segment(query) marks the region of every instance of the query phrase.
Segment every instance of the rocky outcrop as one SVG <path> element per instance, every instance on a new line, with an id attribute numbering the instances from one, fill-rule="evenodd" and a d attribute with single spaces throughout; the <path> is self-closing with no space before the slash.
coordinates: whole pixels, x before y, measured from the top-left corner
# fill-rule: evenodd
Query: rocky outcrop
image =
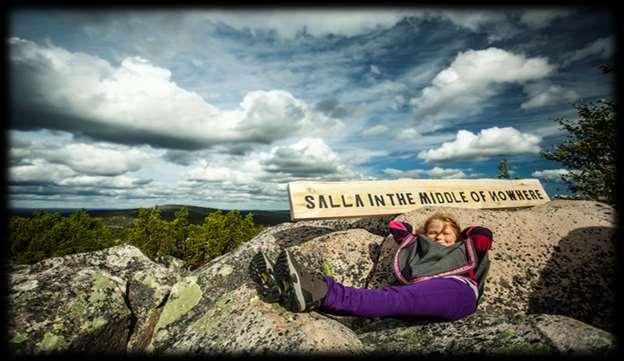
<path id="1" fill-rule="evenodd" d="M 615 339 L 613 335 L 605 331 L 562 315 L 529 314 L 519 313 L 512 315 L 489 313 L 480 310 L 460 321 L 439 323 L 426 323 L 415 321 L 380 321 L 371 324 L 361 330 L 359 337 L 367 347 L 367 351 L 397 354 L 404 353 L 417 353 L 425 355 L 471 354 L 502 355 L 570 354 L 583 355 L 592 354 L 613 356 Z"/>
<path id="2" fill-rule="evenodd" d="M 247 274 L 249 259 L 261 249 L 274 259 L 282 248 L 289 248 L 310 271 L 332 275 L 338 281 L 350 286 L 375 288 L 387 286 L 394 281 L 389 263 L 397 244 L 387 234 L 388 217 L 286 223 L 267 229 L 250 241 L 192 272 L 185 272 L 175 260 L 167 259 L 167 266 L 152 262 L 133 247 L 121 246 L 97 252 L 49 259 L 31 266 L 17 266 L 10 271 L 9 330 L 10 346 L 13 351 L 27 354 L 51 351 L 107 351 L 120 352 L 240 354 L 268 352 L 294 354 L 324 353 L 357 354 L 392 351 L 429 354 L 488 353 L 586 353 L 607 354 L 615 351 L 614 330 L 615 264 L 614 209 L 600 202 L 559 200 L 529 209 L 499 210 L 443 209 L 454 214 L 462 226 L 482 224 L 493 230 L 495 242 L 490 254 L 491 264 L 485 294 L 476 313 L 460 321 L 428 323 L 414 319 L 373 319 L 333 315 L 322 312 L 292 313 L 275 304 L 268 304 L 259 299 Z M 422 208 L 398 217 L 417 226 L 440 208 Z"/>
<path id="3" fill-rule="evenodd" d="M 159 318 L 160 308 L 167 299 L 171 288 L 180 278 L 163 266 L 151 261 L 136 248 L 129 246 L 121 246 L 100 251 L 47 259 L 31 266 L 16 266 L 9 274 L 9 314 L 10 346 L 17 353 L 34 353 L 50 351 L 71 351 L 116 352 L 144 348 L 146 342 L 151 339 L 152 326 Z"/>

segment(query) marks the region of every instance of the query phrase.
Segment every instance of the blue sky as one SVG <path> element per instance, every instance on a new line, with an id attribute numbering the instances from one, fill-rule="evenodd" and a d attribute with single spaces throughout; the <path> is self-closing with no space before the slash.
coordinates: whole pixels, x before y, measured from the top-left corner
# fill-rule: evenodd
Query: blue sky
<path id="1" fill-rule="evenodd" d="M 11 207 L 116 208 L 139 207 L 176 203 L 230 209 L 288 209 L 287 182 L 302 180 L 333 181 L 358 180 L 496 178 L 499 161 L 507 159 L 513 177 L 540 179 L 550 197 L 568 191 L 558 176 L 572 170 L 541 158 L 539 152 L 553 147 L 567 137 L 554 118 L 577 119 L 572 103 L 579 101 L 595 101 L 613 96 L 613 75 L 600 72 L 599 64 L 614 63 L 615 39 L 613 17 L 606 8 L 578 7 L 546 8 L 479 8 L 367 8 L 158 9 L 116 10 L 13 9 L 9 16 L 8 55 L 11 117 L 7 131 L 9 140 L 9 199 Z"/>

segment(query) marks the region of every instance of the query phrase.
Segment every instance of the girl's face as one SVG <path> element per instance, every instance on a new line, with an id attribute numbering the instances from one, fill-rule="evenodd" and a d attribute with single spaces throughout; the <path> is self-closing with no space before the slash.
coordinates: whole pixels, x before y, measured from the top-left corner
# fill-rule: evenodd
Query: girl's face
<path id="1" fill-rule="evenodd" d="M 443 246 L 449 246 L 453 244 L 457 241 L 457 237 L 452 227 L 449 223 L 435 219 L 430 222 L 426 231 L 426 236 L 432 240 Z"/>

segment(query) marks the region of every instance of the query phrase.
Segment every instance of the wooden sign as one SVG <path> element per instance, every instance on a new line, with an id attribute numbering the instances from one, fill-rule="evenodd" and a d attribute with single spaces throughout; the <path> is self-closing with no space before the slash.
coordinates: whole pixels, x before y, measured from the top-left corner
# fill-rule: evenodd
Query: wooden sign
<path id="1" fill-rule="evenodd" d="M 463 179 L 443 180 L 421 179 L 407 179 L 403 180 L 336 182 L 290 182 L 288 186 L 291 220 L 356 217 L 405 213 L 424 206 L 437 206 L 467 208 L 504 208 L 527 207 L 543 204 L 550 200 L 538 179 L 509 180 L 495 179 Z"/>

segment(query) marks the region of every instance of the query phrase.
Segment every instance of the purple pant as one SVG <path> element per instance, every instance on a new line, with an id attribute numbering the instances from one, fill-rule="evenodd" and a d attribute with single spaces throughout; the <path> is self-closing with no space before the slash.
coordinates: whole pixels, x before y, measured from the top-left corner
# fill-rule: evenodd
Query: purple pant
<path id="1" fill-rule="evenodd" d="M 371 289 L 355 288 L 342 285 L 329 276 L 323 276 L 328 285 L 328 291 L 323 301 L 321 309 L 333 313 L 369 317 L 386 317 L 419 316 L 449 320 L 457 320 L 472 314 L 476 308 L 476 297 L 470 286 L 459 280 L 452 278 L 435 278 L 409 285 L 392 286 L 381 289 Z"/>

